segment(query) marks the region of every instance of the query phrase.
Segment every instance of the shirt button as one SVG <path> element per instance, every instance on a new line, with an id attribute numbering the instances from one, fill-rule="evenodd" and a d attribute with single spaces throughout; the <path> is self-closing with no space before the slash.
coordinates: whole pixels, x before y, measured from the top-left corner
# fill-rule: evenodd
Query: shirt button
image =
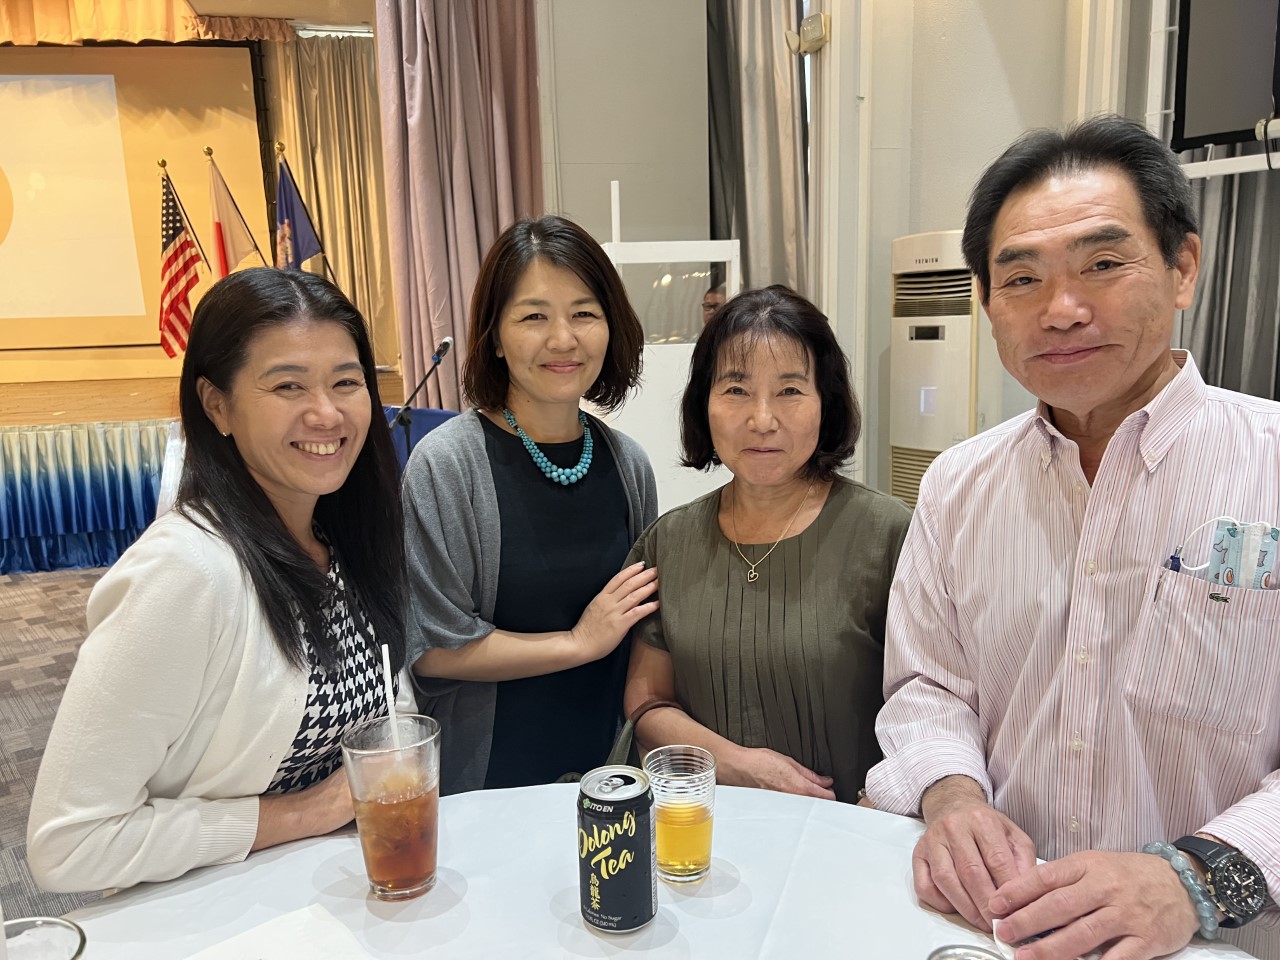
<path id="1" fill-rule="evenodd" d="M 1088 650 L 1082 649 L 1077 652 L 1075 659 L 1079 665 L 1086 665 L 1090 662 L 1091 656 Z"/>
<path id="2" fill-rule="evenodd" d="M 1084 745 L 1084 741 L 1078 734 L 1074 734 L 1070 742 L 1071 751 L 1079 753 L 1083 749 Z"/>
<path id="3" fill-rule="evenodd" d="M 1085 483 L 1078 481 L 1073 485 L 1073 492 L 1078 496 L 1083 494 L 1085 489 Z"/>
<path id="4" fill-rule="evenodd" d="M 1080 832 L 1081 825 L 1077 818 L 1073 816 L 1069 819 L 1068 826 L 1069 831 L 1074 834 Z"/>
<path id="5" fill-rule="evenodd" d="M 1085 569 L 1087 574 L 1091 576 L 1096 572 L 1096 563 L 1093 559 L 1086 561 Z"/>

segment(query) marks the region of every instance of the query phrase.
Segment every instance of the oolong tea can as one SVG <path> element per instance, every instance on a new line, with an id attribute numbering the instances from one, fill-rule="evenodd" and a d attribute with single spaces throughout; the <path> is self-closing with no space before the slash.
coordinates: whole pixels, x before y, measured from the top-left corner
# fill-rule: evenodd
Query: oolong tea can
<path id="1" fill-rule="evenodd" d="M 623 765 L 611 765 L 592 770 L 581 780 L 577 814 L 581 913 L 587 923 L 603 932 L 626 933 L 643 927 L 655 917 L 657 908 L 657 875 L 653 797 L 647 774 L 641 769 Z"/>

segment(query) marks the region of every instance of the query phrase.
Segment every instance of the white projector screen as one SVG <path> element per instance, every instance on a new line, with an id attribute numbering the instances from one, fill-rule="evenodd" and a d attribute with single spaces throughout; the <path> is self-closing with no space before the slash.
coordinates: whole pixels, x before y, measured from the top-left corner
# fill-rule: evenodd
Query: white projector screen
<path id="1" fill-rule="evenodd" d="M 8 221 L 7 229 L 0 228 L 0 320 L 25 318 L 133 316 L 145 310 L 125 169 L 114 78 L 110 76 L 0 76 L 0 129 L 22 131 L 22 136 L 0 138 L 0 177 L 8 183 L 8 217 L 0 200 L 0 222 Z"/>
<path id="2" fill-rule="evenodd" d="M 202 148 L 213 147 L 221 171 L 263 249 L 271 249 L 250 49 L 240 45 L 182 45 L 0 48 L 0 381 L 11 375 L 3 369 L 8 362 L 45 364 L 34 377 L 28 367 L 19 379 L 39 379 L 78 361 L 76 377 L 91 373 L 108 354 L 73 354 L 71 349 L 134 348 L 127 356 L 130 363 L 152 363 L 148 375 L 157 375 L 170 361 L 159 346 L 160 242 L 161 191 L 157 161 L 163 158 L 200 239 L 210 234 L 208 167 Z M 192 305 L 210 284 L 203 267 Z M 127 355 L 110 353 L 112 364 Z"/>

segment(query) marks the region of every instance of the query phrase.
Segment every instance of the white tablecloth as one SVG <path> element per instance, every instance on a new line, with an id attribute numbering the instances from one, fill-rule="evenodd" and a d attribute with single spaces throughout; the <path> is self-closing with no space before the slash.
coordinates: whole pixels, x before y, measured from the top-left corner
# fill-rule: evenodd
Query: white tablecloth
<path id="1" fill-rule="evenodd" d="M 625 954 L 668 958 L 871 958 L 875 960 L 925 960 L 932 948 L 949 943 L 992 944 L 960 921 L 918 908 L 911 887 L 910 852 L 922 828 L 914 821 L 853 806 L 756 790 L 718 788 L 711 875 L 703 882 L 683 887 L 660 883 L 658 916 L 648 927 L 629 935 L 606 935 L 586 926 L 579 916 L 574 784 L 476 793 L 447 797 L 441 803 L 440 867 L 436 887 L 419 900 L 394 905 L 369 897 L 358 840 L 352 833 L 295 843 L 252 855 L 242 864 L 201 869 L 173 882 L 137 887 L 71 915 L 87 930 L 91 960 L 180 960 L 284 913 L 317 903 L 331 912 L 375 958 L 597 958 Z M 1220 960 L 1247 955 L 1223 945 L 1188 947 L 1178 960 Z"/>

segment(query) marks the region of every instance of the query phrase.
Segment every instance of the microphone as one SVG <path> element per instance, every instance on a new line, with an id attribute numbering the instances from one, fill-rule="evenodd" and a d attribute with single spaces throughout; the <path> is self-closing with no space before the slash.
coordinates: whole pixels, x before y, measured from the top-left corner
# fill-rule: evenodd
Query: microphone
<path id="1" fill-rule="evenodd" d="M 390 425 L 393 429 L 398 423 L 403 429 L 405 455 L 406 461 L 411 448 L 411 432 L 410 425 L 412 418 L 412 405 L 415 399 L 425 387 L 429 379 L 439 366 L 454 344 L 454 337 L 446 336 L 437 346 L 435 352 L 431 357 L 431 363 L 422 378 L 390 421 Z"/>

